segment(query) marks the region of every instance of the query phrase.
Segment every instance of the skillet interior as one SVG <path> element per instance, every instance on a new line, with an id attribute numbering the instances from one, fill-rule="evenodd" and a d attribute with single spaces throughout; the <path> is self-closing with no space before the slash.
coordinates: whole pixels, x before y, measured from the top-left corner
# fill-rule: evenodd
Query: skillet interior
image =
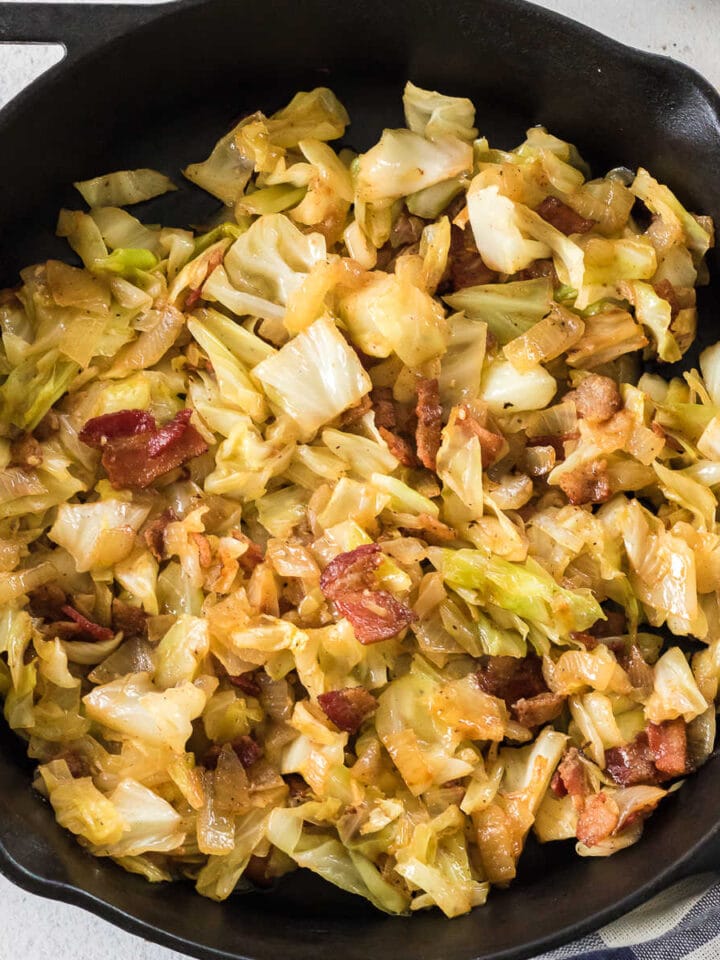
<path id="1" fill-rule="evenodd" d="M 328 0 L 246 2 L 193 0 L 158 9 L 158 19 L 113 39 L 112 33 L 127 17 L 108 7 L 66 9 L 62 19 L 88 34 L 88 21 L 96 24 L 96 49 L 67 60 L 14 102 L 0 118 L 0 286 L 14 283 L 18 268 L 49 256 L 67 256 L 67 247 L 52 236 L 58 207 L 78 202 L 70 181 L 129 166 L 153 165 L 173 175 L 187 162 L 201 158 L 233 119 L 253 109 L 275 110 L 297 90 L 320 84 L 331 86 L 346 104 L 353 121 L 347 141 L 360 150 L 375 140 L 382 126 L 400 123 L 400 96 L 404 79 L 473 98 L 478 110 L 478 126 L 496 145 L 515 146 L 527 126 L 541 121 L 558 135 L 576 142 L 597 173 L 615 165 L 646 165 L 695 209 L 720 218 L 720 110 L 716 94 L 693 72 L 669 61 L 633 52 L 571 22 L 516 0 L 367 0 L 361 5 Z M 30 792 L 29 766 L 17 741 L 3 729 L 0 740 L 0 869 L 29 889 L 86 906 L 136 932 L 200 956 L 246 957 L 269 960 L 290 951 L 297 960 L 381 957 L 454 960 L 520 958 L 577 935 L 628 909 L 675 876 L 718 858 L 710 840 L 720 829 L 713 798 L 720 790 L 720 760 L 714 759 L 651 819 L 641 844 L 608 860 L 579 860 L 567 844 L 527 850 L 518 883 L 506 892 L 494 892 L 487 906 L 449 924 L 433 913 L 406 920 L 389 919 L 304 873 L 283 881 L 274 893 L 235 897 L 222 906 L 198 898 L 189 887 L 152 886 L 86 854 L 55 824 L 51 811 Z M 200 222 L 215 209 L 212 200 L 190 186 L 138 209 L 142 219 L 179 225 Z M 701 299 L 701 340 L 717 340 L 717 293 L 710 289 Z M 710 268 L 717 278 L 720 261 L 714 252 Z"/>

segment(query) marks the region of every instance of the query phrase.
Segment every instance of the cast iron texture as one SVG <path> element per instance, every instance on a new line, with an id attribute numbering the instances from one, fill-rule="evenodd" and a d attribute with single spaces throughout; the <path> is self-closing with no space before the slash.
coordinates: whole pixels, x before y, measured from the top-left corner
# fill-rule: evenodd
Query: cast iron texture
<path id="1" fill-rule="evenodd" d="M 559 136 L 575 141 L 596 169 L 644 164 L 675 188 L 691 208 L 720 218 L 720 100 L 702 77 L 672 61 L 632 51 L 566 19 L 518 0 L 302 0 L 186 0 L 158 7 L 0 3 L 0 40 L 64 41 L 69 55 L 0 114 L 0 286 L 15 283 L 18 268 L 49 256 L 67 256 L 67 248 L 52 236 L 59 205 L 79 203 L 70 182 L 126 166 L 155 166 L 174 176 L 185 163 L 202 158 L 232 120 L 254 109 L 274 110 L 297 90 L 329 84 L 346 104 L 353 120 L 347 142 L 362 150 L 375 140 L 381 127 L 400 123 L 400 95 L 405 80 L 474 98 L 479 126 L 495 145 L 515 146 L 527 126 L 542 122 Z M 4 729 L 0 738 L 0 870 L 26 889 L 82 906 L 136 933 L 199 957 L 313 960 L 384 960 L 518 960 L 578 936 L 623 913 L 675 878 L 717 862 L 720 761 L 714 759 L 652 818 L 641 843 L 609 860 L 579 860 L 569 845 L 531 846 L 522 859 L 519 879 L 508 892 L 494 891 L 487 906 L 450 923 L 434 912 L 407 919 L 390 919 L 305 873 L 294 875 L 269 894 L 237 895 L 222 906 L 199 898 L 189 886 L 155 886 L 84 854 L 30 789 L 30 766 L 19 743 Z M 188 187 L 139 209 L 141 217 L 179 225 L 202 222 L 214 206 L 200 191 Z M 701 300 L 701 338 L 716 340 L 717 292 L 711 288 Z M 710 268 L 718 276 L 717 252 Z"/>

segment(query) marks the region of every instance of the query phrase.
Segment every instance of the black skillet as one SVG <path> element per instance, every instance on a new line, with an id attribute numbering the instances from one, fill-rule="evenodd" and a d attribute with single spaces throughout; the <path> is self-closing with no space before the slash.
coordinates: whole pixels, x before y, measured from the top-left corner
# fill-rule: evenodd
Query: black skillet
<path id="1" fill-rule="evenodd" d="M 201 159 L 234 118 L 255 109 L 274 110 L 300 89 L 329 84 L 347 105 L 353 121 L 347 142 L 362 150 L 375 140 L 381 127 L 400 123 L 400 96 L 404 80 L 472 97 L 478 109 L 478 125 L 494 145 L 515 146 L 529 125 L 541 122 L 559 136 L 575 141 L 598 173 L 614 166 L 647 165 L 694 209 L 720 218 L 720 98 L 699 75 L 669 60 L 630 50 L 564 18 L 517 0 L 207 0 L 185 0 L 161 6 L 64 5 L 0 3 L 0 40 L 63 42 L 68 56 L 0 113 L 0 286 L 13 284 L 19 267 L 67 251 L 52 235 L 58 207 L 79 200 L 67 186 L 74 180 L 129 166 L 155 166 L 173 175 L 188 162 Z M 274 892 L 235 896 L 222 906 L 198 897 L 188 885 L 153 885 L 83 853 L 30 788 L 30 766 L 19 743 L 4 728 L 0 734 L 0 871 L 27 890 L 79 905 L 135 933 L 199 957 L 312 960 L 519 960 L 574 938 L 620 915 L 679 877 L 720 863 L 720 759 L 714 759 L 652 818 L 641 843 L 609 860 L 579 860 L 569 845 L 531 846 L 522 859 L 519 879 L 510 890 L 493 892 L 487 906 L 449 923 L 436 912 L 405 919 L 388 918 L 304 872 L 284 880 Z M 180 225 L 202 222 L 213 210 L 213 202 L 192 187 L 140 209 L 147 220 Z M 701 299 L 701 339 L 717 339 L 717 292 L 710 288 Z M 717 284 L 720 263 L 715 252 L 710 263 Z"/>

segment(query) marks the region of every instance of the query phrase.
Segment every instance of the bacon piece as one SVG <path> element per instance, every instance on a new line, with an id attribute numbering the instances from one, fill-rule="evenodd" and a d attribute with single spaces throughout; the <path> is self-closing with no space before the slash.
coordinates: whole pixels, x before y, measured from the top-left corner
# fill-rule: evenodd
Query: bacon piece
<path id="1" fill-rule="evenodd" d="M 178 413 L 173 421 L 158 430 L 153 423 L 153 430 L 112 438 L 104 437 L 102 463 L 114 488 L 144 489 L 161 476 L 180 466 L 189 460 L 206 452 L 208 448 L 204 439 L 190 423 L 191 410 L 183 410 Z M 125 411 L 125 413 L 144 413 L 141 411 Z M 90 432 L 93 439 L 97 432 Z"/>
<path id="2" fill-rule="evenodd" d="M 357 404 L 344 411 L 341 415 L 339 420 L 340 426 L 344 428 L 352 425 L 358 422 L 366 414 L 372 410 L 372 403 L 369 394 L 365 394 Z"/>
<path id="3" fill-rule="evenodd" d="M 235 539 L 247 544 L 247 549 L 245 553 L 238 558 L 238 563 L 244 573 L 250 575 L 257 566 L 264 561 L 264 552 L 261 546 L 253 541 L 238 529 L 236 528 L 231 531 L 231 536 Z"/>
<path id="4" fill-rule="evenodd" d="M 608 420 L 622 408 L 622 399 L 616 382 L 609 377 L 597 374 L 588 374 L 579 384 L 572 395 L 578 416 L 587 420 L 591 423 L 601 423 Z"/>
<path id="5" fill-rule="evenodd" d="M 618 806 L 614 799 L 604 792 L 591 795 L 586 799 L 578 820 L 576 835 L 579 841 L 590 847 L 594 846 L 606 839 L 615 831 L 619 823 L 620 814 Z"/>
<path id="6" fill-rule="evenodd" d="M 113 630 L 117 632 L 122 631 L 124 639 L 141 639 L 146 640 L 148 636 L 147 615 L 142 608 L 128 604 L 114 597 L 111 606 L 111 614 Z"/>
<path id="7" fill-rule="evenodd" d="M 79 434 L 79 439 L 87 445 L 100 450 L 109 441 L 136 436 L 156 430 L 156 423 L 154 417 L 145 411 L 137 409 L 129 409 L 107 414 L 91 419 L 85 423 Z"/>
<path id="8" fill-rule="evenodd" d="M 561 232 L 567 235 L 589 232 L 595 225 L 597 221 L 580 216 L 570 207 L 555 197 L 548 195 L 536 209 L 536 213 Z"/>
<path id="9" fill-rule="evenodd" d="M 553 261 L 549 259 L 539 259 L 534 261 L 526 268 L 517 274 L 516 279 L 521 280 L 525 280 L 545 278 L 551 279 L 553 286 L 558 286 L 559 282 Z"/>
<path id="10" fill-rule="evenodd" d="M 555 719 L 561 714 L 566 698 L 561 695 L 547 692 L 528 698 L 521 698 L 513 703 L 511 709 L 513 715 L 518 722 L 527 727 L 531 728 L 548 723 Z"/>
<path id="11" fill-rule="evenodd" d="M 409 441 L 384 426 L 379 426 L 379 432 L 385 441 L 390 451 L 402 465 L 409 467 L 413 467 L 417 466 L 417 461 L 411 445 Z"/>
<path id="12" fill-rule="evenodd" d="M 481 658 L 481 666 L 476 675 L 481 689 L 486 693 L 504 700 L 509 707 L 521 699 L 528 699 L 547 692 L 547 686 L 543 677 L 541 658 L 534 656 L 516 658 L 508 656 L 487 656 Z"/>
<path id="13" fill-rule="evenodd" d="M 199 532 L 195 531 L 190 533 L 190 537 L 197 548 L 198 554 L 198 561 L 201 568 L 206 569 L 210 567 L 213 561 L 212 551 L 208 537 Z"/>
<path id="14" fill-rule="evenodd" d="M 566 495 L 570 503 L 574 505 L 581 505 L 589 503 L 601 503 L 610 499 L 612 493 L 607 472 L 607 464 L 605 460 L 597 460 L 578 467 L 569 473 L 563 475 L 558 482 L 560 487 Z"/>
<path id="15" fill-rule="evenodd" d="M 642 691 L 645 696 L 649 696 L 653 688 L 654 674 L 650 665 L 646 663 L 638 646 L 633 643 L 629 648 L 617 654 L 619 663 L 626 672 L 631 684 L 636 691 Z"/>
<path id="16" fill-rule="evenodd" d="M 330 600 L 336 600 L 344 594 L 358 592 L 371 587 L 376 582 L 372 574 L 382 560 L 380 546 L 375 543 L 362 545 L 352 550 L 340 554 L 333 558 L 322 573 L 320 580 L 320 587 L 325 597 Z"/>
<path id="17" fill-rule="evenodd" d="M 497 273 L 489 268 L 483 260 L 475 243 L 474 236 L 471 229 L 463 229 L 453 224 L 451 228 L 451 241 L 447 268 L 440 285 L 442 290 L 456 290 L 471 286 L 493 283 L 497 278 Z"/>
<path id="18" fill-rule="evenodd" d="M 40 466 L 43 461 L 43 450 L 39 442 L 29 433 L 23 433 L 10 444 L 10 460 L 8 465 L 22 468 L 23 469 L 31 469 Z"/>
<path id="19" fill-rule="evenodd" d="M 232 742 L 231 746 L 244 768 L 249 768 L 263 756 L 263 749 L 251 736 L 242 736 Z"/>
<path id="20" fill-rule="evenodd" d="M 392 228 L 389 239 L 390 245 L 394 250 L 417 243 L 420 239 L 425 226 L 425 221 L 418 217 L 402 211 Z"/>
<path id="21" fill-rule="evenodd" d="M 167 508 L 160 516 L 149 524 L 146 528 L 143 535 L 146 543 L 150 551 L 157 560 L 161 561 L 166 558 L 165 551 L 164 535 L 167 527 L 170 523 L 178 520 L 177 516 L 172 508 Z"/>
<path id="22" fill-rule="evenodd" d="M 687 753 L 687 740 L 686 725 L 682 718 L 670 721 L 666 721 L 658 725 L 650 723 L 647 727 L 647 736 L 649 749 L 653 757 L 655 766 L 663 778 L 673 778 L 683 776 L 688 772 Z"/>
<path id="23" fill-rule="evenodd" d="M 339 729 L 350 734 L 355 734 L 367 717 L 374 713 L 378 705 L 376 698 L 362 687 L 350 687 L 323 693 L 318 696 L 318 702 L 329 720 Z"/>
<path id="24" fill-rule="evenodd" d="M 103 642 L 111 639 L 114 635 L 113 631 L 90 620 L 69 604 L 62 605 L 61 611 L 72 621 L 78 624 L 83 634 L 87 634 L 93 641 Z"/>
<path id="25" fill-rule="evenodd" d="M 247 695 L 257 697 L 261 695 L 261 688 L 255 677 L 255 671 L 228 677 L 231 684 L 241 690 Z"/>
<path id="26" fill-rule="evenodd" d="M 461 403 L 458 408 L 457 417 L 457 423 L 468 432 L 478 438 L 481 450 L 483 468 L 494 463 L 506 441 L 502 435 L 491 431 L 481 424 L 469 404 Z"/>
<path id="27" fill-rule="evenodd" d="M 675 319 L 680 311 L 681 305 L 674 286 L 671 281 L 664 279 L 652 285 L 659 296 L 670 304 L 671 310 L 671 320 Z"/>
<path id="28" fill-rule="evenodd" d="M 594 637 L 599 638 L 615 637 L 624 635 L 627 631 L 627 620 L 625 612 L 621 610 L 607 609 L 602 610 L 606 616 L 605 620 L 599 619 L 589 628 L 588 632 Z"/>
<path id="29" fill-rule="evenodd" d="M 551 784 L 554 793 L 559 797 L 570 795 L 573 799 L 574 806 L 578 809 L 582 806 L 590 791 L 590 785 L 587 770 L 581 759 L 579 751 L 576 747 L 570 747 L 565 753 L 553 777 Z"/>
<path id="30" fill-rule="evenodd" d="M 67 597 L 65 591 L 56 583 L 47 583 L 29 592 L 29 611 L 33 617 L 41 618 L 45 620 L 58 620 L 63 606 L 67 603 Z"/>
<path id="31" fill-rule="evenodd" d="M 375 387 L 371 392 L 370 397 L 375 416 L 375 423 L 378 428 L 383 427 L 390 430 L 394 430 L 397 426 L 397 422 L 395 405 L 391 388 L 387 387 Z"/>
<path id="32" fill-rule="evenodd" d="M 204 275 L 198 287 L 190 287 L 183 308 L 185 312 L 193 310 L 202 297 L 202 288 L 209 275 L 224 261 L 225 250 L 219 249 L 212 253 L 208 258 L 204 266 Z"/>
<path id="33" fill-rule="evenodd" d="M 418 421 L 416 433 L 416 442 L 418 459 L 427 469 L 435 470 L 437 454 L 441 444 L 442 410 L 439 400 L 439 388 L 437 379 L 429 379 L 421 377 L 417 382 L 417 389 L 418 397 L 416 411 Z"/>
<path id="34" fill-rule="evenodd" d="M 660 780 L 649 745 L 648 737 L 645 732 L 641 732 L 631 743 L 618 747 L 605 750 L 606 770 L 616 783 L 622 786 L 631 786 L 639 784 L 657 785 Z"/>
<path id="35" fill-rule="evenodd" d="M 555 450 L 556 460 L 560 461 L 565 459 L 565 442 L 575 440 L 579 438 L 579 431 L 573 431 L 567 433 L 555 435 L 540 435 L 528 438 L 527 443 L 527 447 L 540 446 L 550 446 Z"/>
<path id="36" fill-rule="evenodd" d="M 365 590 L 361 592 L 348 592 L 334 600 L 338 612 L 349 620 L 352 625 L 357 640 L 364 645 L 375 643 L 395 636 L 418 618 L 413 610 L 384 590 Z"/>

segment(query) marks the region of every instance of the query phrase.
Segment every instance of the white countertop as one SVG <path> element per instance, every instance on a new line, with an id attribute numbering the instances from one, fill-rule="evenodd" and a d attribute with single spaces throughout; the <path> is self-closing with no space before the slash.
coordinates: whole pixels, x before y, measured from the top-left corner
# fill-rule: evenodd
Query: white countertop
<path id="1" fill-rule="evenodd" d="M 180 960 L 181 954 L 142 941 L 74 907 L 43 900 L 19 890 L 0 877 L 0 960 L 132 960 Z M 720 59 L 717 46 L 720 33 L 720 0 L 541 0 L 540 4 L 577 19 L 632 46 L 670 55 L 691 65 L 720 89 Z M 0 45 L 0 106 L 61 57 L 57 48 L 35 45 Z"/>

